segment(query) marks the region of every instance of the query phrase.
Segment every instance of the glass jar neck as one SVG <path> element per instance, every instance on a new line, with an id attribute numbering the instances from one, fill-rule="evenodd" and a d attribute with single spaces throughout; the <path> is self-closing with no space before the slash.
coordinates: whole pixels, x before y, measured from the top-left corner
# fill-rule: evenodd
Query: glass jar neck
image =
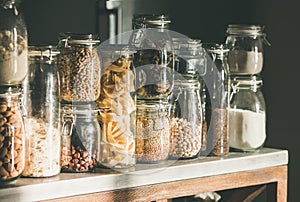
<path id="1" fill-rule="evenodd" d="M 51 46 L 29 46 L 28 51 L 28 55 L 30 60 L 35 61 L 37 61 L 47 63 L 52 63 L 55 59 L 59 53 L 59 51 L 56 47 L 49 45 Z"/>
<path id="2" fill-rule="evenodd" d="M 71 33 L 67 32 L 65 33 L 60 33 L 60 43 L 59 41 L 60 46 L 68 47 L 72 46 L 79 47 L 88 47 L 92 48 L 97 46 L 100 44 L 100 40 L 98 35 L 94 34 L 89 34 Z"/>
<path id="3" fill-rule="evenodd" d="M 137 105 L 137 116 L 142 117 L 142 116 L 146 117 L 157 116 L 159 117 L 166 116 L 168 112 L 168 104 L 167 102 L 155 101 L 148 101 L 138 100 Z"/>
<path id="4" fill-rule="evenodd" d="M 152 28 L 165 29 L 169 29 L 169 26 L 171 22 L 168 16 L 162 15 L 135 15 L 133 21 L 133 29 Z"/>

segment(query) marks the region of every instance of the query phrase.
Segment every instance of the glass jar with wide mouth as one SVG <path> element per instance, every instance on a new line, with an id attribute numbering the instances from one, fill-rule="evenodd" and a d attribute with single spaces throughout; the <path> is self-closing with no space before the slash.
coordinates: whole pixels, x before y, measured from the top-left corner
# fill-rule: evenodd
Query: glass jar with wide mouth
<path id="1" fill-rule="evenodd" d="M 136 158 L 137 162 L 142 163 L 158 163 L 163 161 L 167 159 L 170 147 L 170 128 L 169 107 L 168 103 L 160 101 L 149 101 L 145 102 L 141 101 L 138 101 L 137 108 L 136 136 Z"/>
<path id="2" fill-rule="evenodd" d="M 132 63 L 133 51 L 127 46 L 117 45 L 100 46 L 100 52 L 102 64 L 101 89 L 101 93 L 100 98 L 96 101 L 100 109 L 100 122 L 102 131 L 101 140 L 99 165 L 110 168 L 127 168 L 135 165 L 135 138 L 136 108 L 135 85 L 135 70 Z"/>
<path id="3" fill-rule="evenodd" d="M 180 81 L 175 81 L 172 96 L 172 104 L 170 116 L 171 128 L 169 157 L 173 159 L 185 159 L 194 158 L 198 157 L 202 144 L 202 109 L 200 93 L 200 88 L 201 88 L 199 80 L 184 80 Z"/>
<path id="4" fill-rule="evenodd" d="M 27 29 L 23 15 L 19 11 L 16 5 L 15 0 L 4 0 L 0 2 L 0 86 L 12 86 L 21 84 L 25 77 L 27 73 L 28 69 L 27 61 L 28 47 L 28 42 Z"/>
<path id="5" fill-rule="evenodd" d="M 96 168 L 97 164 L 97 160 L 99 155 L 99 146 L 100 132 L 101 134 L 100 126 L 98 121 L 99 117 L 99 111 L 97 107 L 90 104 L 91 105 L 66 105 L 62 106 L 62 115 L 61 146 L 61 172 L 94 172 Z"/>
<path id="6" fill-rule="evenodd" d="M 161 15 L 139 15 L 134 17 L 133 22 L 133 31 L 129 43 L 137 50 L 134 56 L 134 60 L 133 60 L 136 71 L 136 89 L 137 99 L 166 99 L 171 93 L 173 86 L 174 79 L 173 78 L 174 63 L 173 56 L 174 53 L 170 33 L 168 27 L 171 22 L 167 16 Z"/>
<path id="7" fill-rule="evenodd" d="M 230 72 L 228 72 L 232 75 L 251 75 L 260 74 L 263 68 L 264 47 L 264 43 L 270 45 L 266 39 L 266 35 L 264 32 L 264 26 L 258 25 L 229 24 L 227 28 L 226 35 L 226 42 L 225 42 L 227 46 L 230 50 L 228 54 L 228 60 Z"/>
<path id="8" fill-rule="evenodd" d="M 207 71 L 205 83 L 206 83 L 206 105 L 205 114 L 207 122 L 208 127 L 207 134 L 207 142 L 206 153 L 215 156 L 220 156 L 228 154 L 229 150 L 228 137 L 229 139 L 228 122 L 229 99 L 230 87 L 230 79 L 228 73 L 229 70 L 227 61 L 229 49 L 225 46 L 221 44 L 211 43 L 203 44 L 208 55 L 210 56 L 207 65 Z"/>
<path id="9" fill-rule="evenodd" d="M 256 76 L 252 76 L 250 77 L 236 77 L 232 78 L 232 95 L 230 103 L 229 118 L 229 144 L 231 149 L 241 151 L 256 151 L 262 147 L 266 139 L 266 111 L 265 100 L 261 89 L 262 85 L 262 81 L 260 77 Z"/>
<path id="10" fill-rule="evenodd" d="M 100 60 L 97 52 L 97 48 L 100 43 L 100 41 L 97 35 L 89 34 L 62 33 L 59 43 L 59 47 L 60 53 L 58 61 L 58 66 L 60 86 L 60 99 L 62 102 L 71 103 L 73 102 L 78 103 L 94 102 L 99 98 L 100 92 L 100 81 L 101 71 Z"/>
<path id="11" fill-rule="evenodd" d="M 28 177 L 48 177 L 56 175 L 60 173 L 60 111 L 58 95 L 58 90 L 57 59 L 59 52 L 56 47 L 50 46 L 37 46 L 29 46 L 29 70 L 27 75 L 22 84 L 23 92 L 23 104 L 25 111 L 26 149 L 26 162 L 24 171 L 22 175 Z"/>
<path id="12" fill-rule="evenodd" d="M 24 123 L 20 106 L 20 89 L 9 89 L 1 87 L 0 90 L 0 184 L 3 184 L 15 181 L 19 177 L 20 177 L 24 169 L 25 163 L 25 138 Z"/>

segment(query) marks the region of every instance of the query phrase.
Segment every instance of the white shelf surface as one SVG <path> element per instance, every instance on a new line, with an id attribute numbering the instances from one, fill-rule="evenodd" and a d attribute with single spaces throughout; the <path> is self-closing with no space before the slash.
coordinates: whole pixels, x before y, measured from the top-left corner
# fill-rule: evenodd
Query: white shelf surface
<path id="1" fill-rule="evenodd" d="M 257 152 L 253 153 L 230 152 L 226 157 L 199 157 L 198 159 L 173 161 L 169 160 L 161 164 L 138 164 L 134 167 L 127 170 L 117 170 L 99 169 L 94 173 L 62 173 L 56 176 L 47 178 L 19 178 L 15 183 L 7 185 L 0 186 L 0 201 L 16 201 L 37 201 L 71 196 L 125 188 L 134 187 L 159 183 L 210 176 L 271 167 L 288 164 L 288 151 L 279 149 L 268 148 L 264 148 Z"/>

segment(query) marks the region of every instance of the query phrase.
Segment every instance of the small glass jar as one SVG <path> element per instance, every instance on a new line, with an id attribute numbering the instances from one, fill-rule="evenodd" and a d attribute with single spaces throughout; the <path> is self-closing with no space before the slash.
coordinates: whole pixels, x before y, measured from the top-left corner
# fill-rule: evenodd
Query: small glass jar
<path id="1" fill-rule="evenodd" d="M 27 28 L 22 14 L 18 10 L 15 3 L 15 0 L 4 0 L 0 2 L 0 86 L 12 86 L 21 84 L 24 79 L 26 75 L 28 70 L 27 59 L 28 49 Z"/>
<path id="2" fill-rule="evenodd" d="M 174 52 L 170 35 L 170 31 L 166 30 L 171 22 L 167 16 L 161 15 L 136 15 L 133 20 L 133 29 L 129 44 L 137 50 L 134 56 L 134 65 L 136 69 L 136 89 L 137 99 L 166 99 L 171 93 L 174 81 L 173 77 L 174 63 L 173 56 Z"/>
<path id="3" fill-rule="evenodd" d="M 100 46 L 100 52 L 102 64 L 101 89 L 100 97 L 97 102 L 100 109 L 100 120 L 102 132 L 101 139 L 100 154 L 99 165 L 110 168 L 127 168 L 135 165 L 135 137 L 136 109 L 135 86 L 134 87 L 135 79 L 134 69 L 132 62 L 133 52 L 126 46 L 116 45 Z"/>
<path id="4" fill-rule="evenodd" d="M 29 46 L 29 72 L 22 84 L 23 90 L 23 100 L 25 111 L 26 149 L 26 159 L 24 171 L 22 175 L 28 177 L 48 177 L 56 175 L 60 173 L 60 115 L 58 95 L 57 57 L 59 52 L 55 47 L 49 46 Z"/>
<path id="5" fill-rule="evenodd" d="M 266 35 L 264 32 L 264 27 L 259 25 L 249 25 L 229 24 L 226 33 L 227 33 L 226 42 L 225 42 L 227 46 L 230 50 L 228 56 L 228 61 L 231 75 L 252 75 L 261 73 L 263 68 L 264 42 L 269 43 L 266 39 Z"/>
<path id="6" fill-rule="evenodd" d="M 230 104 L 229 117 L 229 142 L 230 148 L 234 150 L 245 151 L 255 151 L 261 148 L 264 144 L 266 137 L 266 109 L 265 102 L 263 94 L 261 90 L 262 84 L 262 79 L 256 76 L 252 76 L 250 77 L 234 77 L 232 80 L 232 96 Z"/>
<path id="7" fill-rule="evenodd" d="M 99 97 L 100 93 L 100 82 L 101 70 L 99 57 L 97 51 L 97 46 L 101 43 L 97 36 L 90 34 L 85 34 L 63 33 L 59 42 L 60 54 L 58 61 L 58 66 L 60 85 L 60 98 L 62 102 L 71 103 L 73 102 L 78 103 L 92 102 L 96 101 Z"/>
<path id="8" fill-rule="evenodd" d="M 20 177 L 24 169 L 25 163 L 25 140 L 24 123 L 20 106 L 20 91 L 18 90 L 15 91 L 1 87 L 0 90 L 0 184 L 11 182 L 15 180 Z"/>
<path id="9" fill-rule="evenodd" d="M 181 159 L 196 158 L 201 150 L 202 134 L 202 108 L 200 94 L 200 84 L 199 80 L 183 80 L 181 81 L 175 81 L 172 97 L 172 104 L 170 118 L 171 123 L 170 144 L 169 157 L 173 159 Z"/>
<path id="10" fill-rule="evenodd" d="M 205 153 L 209 152 L 210 155 L 216 156 L 220 156 L 228 154 L 229 150 L 229 145 L 228 143 L 229 133 L 228 129 L 229 115 L 228 113 L 229 107 L 230 79 L 228 73 L 229 69 L 227 60 L 228 56 L 228 48 L 221 44 L 203 44 L 206 50 L 211 59 L 207 61 L 208 63 L 207 68 L 207 72 L 205 81 L 207 90 L 206 92 L 207 94 L 205 115 L 208 123 L 207 140 L 207 150 Z"/>
<path id="11" fill-rule="evenodd" d="M 96 106 L 88 105 L 66 105 L 62 107 L 62 121 L 61 144 L 61 172 L 94 172 L 97 165 L 97 160 L 99 155 L 100 127 L 98 119 L 99 110 L 94 107 Z"/>
<path id="12" fill-rule="evenodd" d="M 167 159 L 169 151 L 170 145 L 170 126 L 169 111 L 169 107 L 167 103 L 159 102 L 148 102 L 144 103 L 140 101 L 141 103 L 138 102 L 137 107 L 136 140 L 136 158 L 137 162 L 142 163 L 156 163 L 161 162 Z"/>

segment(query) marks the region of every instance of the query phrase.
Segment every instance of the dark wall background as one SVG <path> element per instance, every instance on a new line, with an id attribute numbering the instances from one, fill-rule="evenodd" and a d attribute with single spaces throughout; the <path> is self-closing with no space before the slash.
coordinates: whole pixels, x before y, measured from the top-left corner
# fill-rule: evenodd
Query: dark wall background
<path id="1" fill-rule="evenodd" d="M 300 129 L 299 84 L 300 67 L 299 63 L 300 53 L 299 48 L 300 36 L 299 38 L 300 26 L 299 22 L 300 16 L 297 0 L 278 1 L 256 0 L 222 0 L 162 0 L 164 5 L 169 6 L 166 10 L 172 19 L 172 30 L 176 31 L 191 37 L 195 37 L 207 42 L 224 42 L 226 26 L 231 23 L 245 23 L 265 25 L 268 40 L 272 43 L 272 47 L 265 47 L 265 57 L 264 68 L 262 74 L 264 81 L 263 89 L 267 105 L 267 139 L 266 146 L 285 149 L 289 149 L 289 201 L 294 202 L 300 201 L 300 196 L 297 192 L 300 186 L 299 179 L 300 181 L 299 173 L 300 167 L 297 157 L 297 153 L 300 153 L 300 148 L 296 139 L 300 134 Z M 26 21 L 28 25 L 29 37 L 29 43 L 34 44 L 56 44 L 59 32 L 71 31 L 74 32 L 90 32 L 95 33 L 100 32 L 100 36 L 107 37 L 106 33 L 105 18 L 101 18 L 99 26 L 98 22 L 99 16 L 105 16 L 107 13 L 103 10 L 97 11 L 97 7 L 104 4 L 104 0 L 56 0 L 49 1 L 43 0 L 24 0 L 22 6 Z M 149 7 L 149 1 L 147 1 L 147 10 L 152 13 L 156 13 L 158 10 L 165 11 L 160 6 L 160 1 L 153 1 L 152 8 Z M 140 2 L 137 8 L 138 12 L 144 12 Z"/>

